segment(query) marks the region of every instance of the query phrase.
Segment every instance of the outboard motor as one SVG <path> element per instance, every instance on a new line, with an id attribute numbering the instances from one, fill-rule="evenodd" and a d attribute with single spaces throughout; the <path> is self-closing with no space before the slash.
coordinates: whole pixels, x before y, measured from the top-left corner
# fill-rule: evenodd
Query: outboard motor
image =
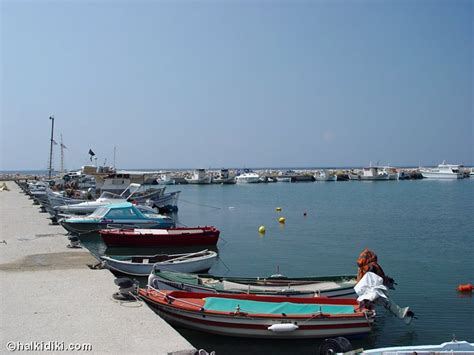
<path id="1" fill-rule="evenodd" d="M 359 297 L 357 299 L 359 303 L 367 308 L 373 308 L 374 305 L 381 305 L 390 311 L 394 315 L 405 322 L 406 325 L 410 324 L 413 319 L 416 318 L 414 312 L 411 311 L 409 307 L 401 307 L 388 297 L 388 289 L 383 283 L 383 278 L 371 272 L 367 272 L 355 286 L 354 289 Z"/>
<path id="2" fill-rule="evenodd" d="M 112 296 L 115 300 L 124 301 L 135 301 L 138 293 L 138 285 L 139 285 L 138 281 L 127 278 L 115 278 L 114 283 L 119 287 L 119 291 L 113 294 Z"/>

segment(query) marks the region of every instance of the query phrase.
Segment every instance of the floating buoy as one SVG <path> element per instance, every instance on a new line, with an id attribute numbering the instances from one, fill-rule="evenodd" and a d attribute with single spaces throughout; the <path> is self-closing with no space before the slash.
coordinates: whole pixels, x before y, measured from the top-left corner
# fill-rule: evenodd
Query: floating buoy
<path id="1" fill-rule="evenodd" d="M 264 227 L 263 225 L 259 227 L 258 230 L 260 234 L 264 234 L 266 231 L 265 225 Z"/>
<path id="2" fill-rule="evenodd" d="M 303 215 L 306 217 L 307 215 L 307 213 L 305 211 Z"/>
<path id="3" fill-rule="evenodd" d="M 458 286 L 457 289 L 458 292 L 472 292 L 474 288 L 474 286 L 471 284 L 462 284 Z"/>
<path id="4" fill-rule="evenodd" d="M 285 217 L 281 217 L 278 219 L 279 223 L 284 224 L 286 221 Z"/>
<path id="5" fill-rule="evenodd" d="M 278 212 L 281 212 L 282 210 L 282 208 L 281 207 L 277 207 L 275 210 Z"/>

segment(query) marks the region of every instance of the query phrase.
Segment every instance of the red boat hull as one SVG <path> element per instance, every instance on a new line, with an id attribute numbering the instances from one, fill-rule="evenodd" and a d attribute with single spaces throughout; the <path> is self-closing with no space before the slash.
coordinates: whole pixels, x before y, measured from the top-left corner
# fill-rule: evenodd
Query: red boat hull
<path id="1" fill-rule="evenodd" d="M 109 247 L 151 247 L 174 246 L 215 245 L 217 244 L 220 232 L 219 230 L 213 227 L 198 227 L 194 228 L 173 228 L 162 230 L 140 230 L 136 229 L 120 230 L 109 229 L 101 230 L 100 233 L 105 244 Z"/>

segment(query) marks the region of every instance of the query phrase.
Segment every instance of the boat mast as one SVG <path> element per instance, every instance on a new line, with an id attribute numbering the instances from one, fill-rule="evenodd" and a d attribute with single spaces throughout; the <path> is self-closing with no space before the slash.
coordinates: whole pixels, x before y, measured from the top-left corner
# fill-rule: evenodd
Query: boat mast
<path id="1" fill-rule="evenodd" d="M 114 146 L 114 152 L 113 167 L 115 171 L 116 161 L 116 146 Z"/>
<path id="2" fill-rule="evenodd" d="M 52 158 L 53 152 L 54 134 L 54 116 L 50 116 L 49 119 L 50 119 L 52 124 L 51 127 L 51 131 L 50 148 L 49 167 L 48 172 L 49 170 L 49 178 L 51 178 L 52 174 Z"/>
<path id="3" fill-rule="evenodd" d="M 64 173 L 64 149 L 65 147 L 63 143 L 63 138 L 61 133 L 60 138 L 61 138 L 60 142 L 61 160 L 61 165 L 60 169 L 61 173 Z"/>

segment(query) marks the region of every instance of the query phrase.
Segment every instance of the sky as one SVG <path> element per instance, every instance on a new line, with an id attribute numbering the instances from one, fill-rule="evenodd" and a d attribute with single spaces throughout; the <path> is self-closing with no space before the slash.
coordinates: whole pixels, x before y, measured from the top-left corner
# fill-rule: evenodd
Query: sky
<path id="1" fill-rule="evenodd" d="M 132 169 L 148 168 L 317 167 L 368 166 L 371 162 L 399 166 L 437 165 L 443 161 L 473 165 L 474 6 L 472 1 L 397 0 L 365 1 L 350 0 L 288 1 L 33 1 L 2 0 L 1 5 L 1 82 L 0 170 L 45 169 L 48 163 L 51 122 L 49 116 L 55 116 L 55 139 L 59 144 L 61 133 L 65 147 L 65 168 L 72 169 L 90 163 L 88 151 L 93 149 L 100 164 L 112 164 L 116 146 L 116 167 Z M 54 168 L 60 167 L 59 145 L 54 148 Z"/>

